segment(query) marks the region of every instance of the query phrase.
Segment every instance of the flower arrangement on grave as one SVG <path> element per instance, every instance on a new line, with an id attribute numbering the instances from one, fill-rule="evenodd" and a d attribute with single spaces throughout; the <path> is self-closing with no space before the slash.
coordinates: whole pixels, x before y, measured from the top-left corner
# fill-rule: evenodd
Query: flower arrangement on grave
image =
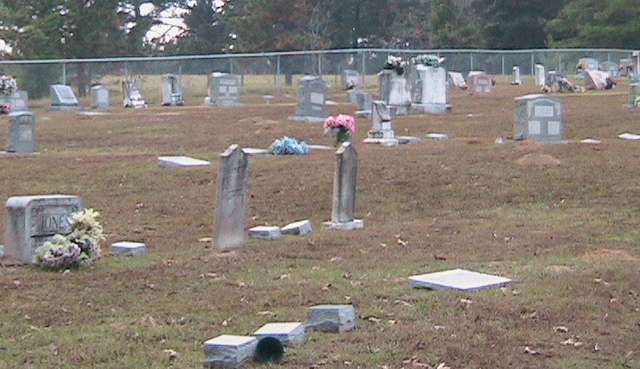
<path id="1" fill-rule="evenodd" d="M 425 55 L 420 55 L 412 59 L 413 64 L 419 64 L 427 66 L 436 67 L 438 67 L 444 63 L 445 59 L 444 57 L 438 57 L 437 55 L 433 55 L 423 54 Z"/>
<path id="2" fill-rule="evenodd" d="M 390 55 L 388 57 L 383 69 L 387 70 L 391 70 L 395 71 L 398 76 L 402 76 L 405 72 L 405 67 L 409 64 L 401 58 Z"/>
<path id="3" fill-rule="evenodd" d="M 70 217 L 70 233 L 66 235 L 56 234 L 52 239 L 36 249 L 36 264 L 46 269 L 57 270 L 75 268 L 92 265 L 101 257 L 100 242 L 105 239 L 102 226 L 98 221 L 100 214 L 96 211 L 92 209 L 87 209 L 74 213 Z"/>
<path id="4" fill-rule="evenodd" d="M 357 124 L 355 119 L 353 116 L 341 114 L 335 117 L 330 117 L 325 121 L 324 126 L 325 134 L 331 132 L 336 138 L 336 146 L 338 146 L 345 142 L 351 141 L 353 136 L 357 130 Z"/>
<path id="5" fill-rule="evenodd" d="M 305 142 L 301 142 L 294 138 L 288 137 L 286 136 L 281 139 L 275 140 L 270 147 L 269 150 L 273 155 L 307 155 L 310 151 L 309 146 Z"/>

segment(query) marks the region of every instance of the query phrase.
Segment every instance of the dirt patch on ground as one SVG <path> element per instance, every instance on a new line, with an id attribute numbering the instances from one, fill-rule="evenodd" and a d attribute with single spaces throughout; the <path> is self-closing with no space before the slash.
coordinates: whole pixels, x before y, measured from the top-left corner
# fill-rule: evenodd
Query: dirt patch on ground
<path id="1" fill-rule="evenodd" d="M 516 161 L 517 164 L 524 166 L 558 166 L 562 163 L 557 159 L 550 155 L 544 154 L 527 154 Z"/>

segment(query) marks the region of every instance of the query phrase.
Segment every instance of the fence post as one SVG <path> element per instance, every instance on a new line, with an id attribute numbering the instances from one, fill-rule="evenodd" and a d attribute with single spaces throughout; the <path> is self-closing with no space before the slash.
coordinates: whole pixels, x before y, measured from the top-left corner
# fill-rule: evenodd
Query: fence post
<path id="1" fill-rule="evenodd" d="M 559 55 L 558 68 L 558 73 L 562 73 L 562 53 L 557 54 Z"/>
<path id="2" fill-rule="evenodd" d="M 473 52 L 470 52 L 470 71 L 473 71 L 474 69 L 474 65 Z"/>
<path id="3" fill-rule="evenodd" d="M 531 75 L 534 76 L 535 74 L 535 54 L 533 51 L 531 54 Z"/>
<path id="4" fill-rule="evenodd" d="M 503 76 L 506 75 L 505 72 L 505 58 L 504 53 L 501 58 L 502 66 L 502 74 Z"/>
<path id="5" fill-rule="evenodd" d="M 361 72 L 363 83 L 362 85 L 364 89 L 366 85 L 366 52 L 364 51 L 362 51 L 361 56 Z"/>
<path id="6" fill-rule="evenodd" d="M 322 61 L 322 54 L 317 54 L 318 56 L 318 72 L 320 79 L 323 79 Z"/>
<path id="7" fill-rule="evenodd" d="M 66 67 L 66 63 L 62 63 L 62 84 L 65 85 L 67 84 Z"/>

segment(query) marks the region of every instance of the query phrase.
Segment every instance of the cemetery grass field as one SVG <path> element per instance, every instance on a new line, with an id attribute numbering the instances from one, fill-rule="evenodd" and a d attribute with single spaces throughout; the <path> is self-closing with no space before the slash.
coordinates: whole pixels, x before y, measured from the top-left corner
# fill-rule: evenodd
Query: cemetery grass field
<path id="1" fill-rule="evenodd" d="M 114 108 L 108 116 L 92 116 L 47 112 L 47 101 L 35 101 L 39 154 L 31 157 L 0 156 L 0 199 L 16 195 L 62 193 L 82 196 L 87 206 L 100 210 L 108 239 L 103 245 L 105 256 L 94 268 L 63 273 L 46 272 L 32 267 L 0 266 L 0 368 L 201 368 L 203 341 L 221 334 L 251 334 L 266 322 L 306 320 L 307 308 L 320 303 L 354 303 L 359 311 L 358 331 L 339 335 L 314 333 L 305 346 L 291 350 L 282 368 L 429 368 L 444 363 L 452 369 L 527 368 L 640 369 L 640 218 L 639 143 L 616 139 L 619 133 L 640 131 L 640 115 L 626 110 L 627 84 L 611 92 L 565 95 L 568 144 L 543 146 L 530 143 L 495 145 L 497 136 L 512 136 L 517 96 L 535 92 L 532 84 L 514 88 L 502 82 L 493 97 L 475 97 L 461 91 L 453 92 L 453 114 L 400 117 L 395 122 L 397 134 L 419 136 L 432 132 L 447 132 L 453 139 L 387 148 L 361 144 L 371 123 L 360 118 L 357 145 L 359 160 L 357 216 L 365 221 L 365 230 L 344 233 L 322 230 L 320 224 L 330 218 L 335 153 L 317 151 L 306 157 L 253 157 L 248 225 L 284 225 L 297 220 L 312 219 L 314 234 L 271 241 L 249 240 L 245 249 L 221 254 L 212 245 L 218 155 L 232 144 L 264 148 L 286 134 L 314 144 L 332 144 L 320 126 L 286 121 L 295 112 L 295 97 L 282 97 L 265 106 L 260 96 L 245 96 L 245 106 L 234 108 L 202 108 L 200 99 L 187 102 L 192 106 L 131 111 Z M 408 276 L 455 268 L 462 268 L 514 278 L 512 287 L 477 293 L 454 293 L 411 289 Z M 213 161 L 210 169 L 178 170 L 159 168 L 157 156 L 175 154 Z M 151 254 L 142 258 L 116 258 L 108 255 L 108 245 L 120 240 L 145 241 Z M 355 109 L 342 93 L 333 95 L 332 113 L 352 113 Z M 8 140 L 8 118 L 1 119 L 0 142 Z M 587 136 L 604 140 L 599 146 L 575 143 Z M 4 232 L 7 220 L 4 210 L 0 216 L 0 232 Z"/>

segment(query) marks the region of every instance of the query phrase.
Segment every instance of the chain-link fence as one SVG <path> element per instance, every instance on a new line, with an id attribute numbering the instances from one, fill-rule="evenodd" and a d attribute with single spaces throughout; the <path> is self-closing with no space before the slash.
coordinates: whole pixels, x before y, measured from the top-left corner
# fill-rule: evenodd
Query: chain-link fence
<path id="1" fill-rule="evenodd" d="M 481 70 L 494 75 L 510 75 L 514 66 L 519 66 L 522 75 L 533 75 L 535 64 L 544 64 L 548 70 L 554 69 L 562 73 L 575 74 L 579 59 L 587 57 L 618 63 L 623 59 L 632 58 L 633 50 L 605 49 L 558 49 L 505 51 L 501 50 L 400 50 L 378 49 L 351 49 L 314 51 L 246 54 L 202 55 L 191 56 L 60 60 L 0 61 L 2 72 L 16 77 L 20 88 L 29 92 L 31 98 L 37 99 L 48 96 L 50 85 L 55 83 L 70 84 L 80 97 L 86 96 L 92 84 L 100 83 L 108 87 L 117 96 L 120 92 L 121 81 L 128 76 L 139 76 L 143 83 L 143 94 L 149 103 L 159 103 L 161 88 L 161 75 L 171 73 L 181 77 L 186 99 L 201 99 L 207 95 L 207 76 L 213 72 L 223 72 L 241 75 L 245 94 L 270 95 L 290 94 L 295 93 L 296 82 L 303 75 L 320 75 L 335 89 L 341 88 L 341 74 L 346 69 L 356 70 L 363 75 L 367 86 L 373 87 L 377 84 L 376 75 L 381 69 L 389 55 L 400 56 L 406 59 L 423 54 L 435 54 L 446 57 L 445 67 L 450 71 L 457 71 L 465 74 L 472 70 Z"/>

